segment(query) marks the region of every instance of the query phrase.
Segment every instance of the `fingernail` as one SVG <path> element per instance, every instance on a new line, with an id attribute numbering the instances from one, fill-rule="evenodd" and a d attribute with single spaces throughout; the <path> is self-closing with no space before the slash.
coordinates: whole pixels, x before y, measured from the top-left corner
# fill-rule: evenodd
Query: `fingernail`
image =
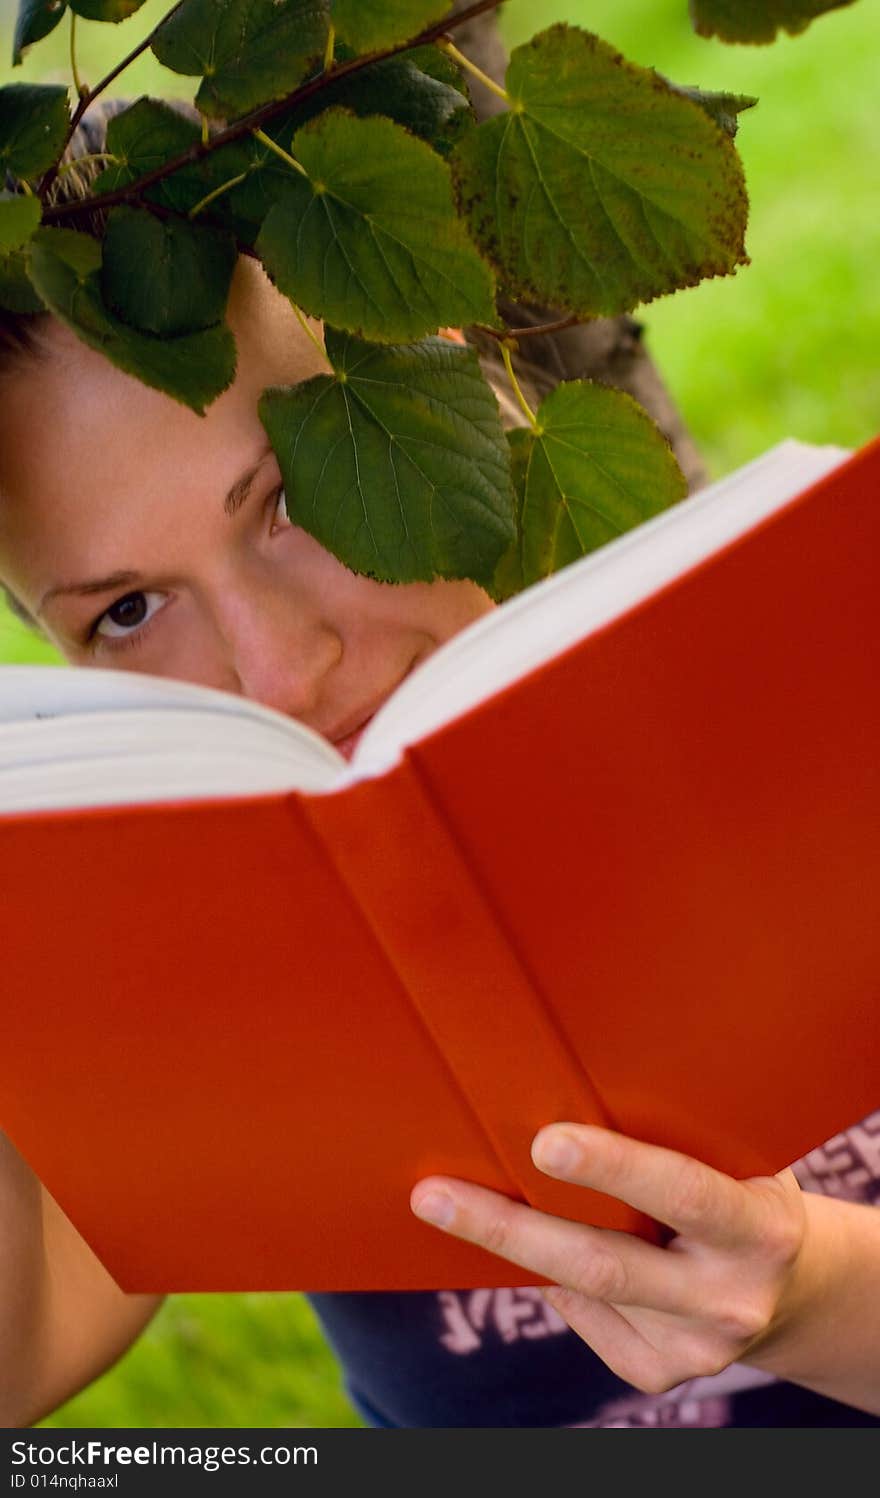
<path id="1" fill-rule="evenodd" d="M 577 1164 L 579 1153 L 577 1146 L 567 1134 L 555 1132 L 538 1133 L 533 1143 L 532 1150 L 533 1161 L 539 1169 L 555 1173 L 564 1174 L 573 1170 Z"/>
<path id="2" fill-rule="evenodd" d="M 412 1209 L 417 1216 L 423 1220 L 439 1227 L 445 1227 L 450 1225 L 455 1215 L 455 1205 L 451 1197 L 445 1193 L 437 1191 L 428 1191 L 412 1202 Z"/>

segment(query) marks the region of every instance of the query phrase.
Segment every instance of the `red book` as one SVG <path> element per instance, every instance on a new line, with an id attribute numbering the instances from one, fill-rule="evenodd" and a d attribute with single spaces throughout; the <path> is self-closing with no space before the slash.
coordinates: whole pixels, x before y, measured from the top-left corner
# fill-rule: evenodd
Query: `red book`
<path id="1" fill-rule="evenodd" d="M 556 1214 L 650 1234 L 653 1226 L 613 1201 L 545 1178 L 529 1162 L 532 1135 L 551 1120 L 594 1121 L 695 1155 L 737 1176 L 775 1171 L 880 1105 L 880 442 L 854 455 L 790 442 L 506 604 L 437 651 L 376 715 L 350 766 L 310 730 L 232 696 L 128 674 L 11 667 L 0 670 L 1 999 L 0 1124 L 125 1291 L 462 1288 L 538 1282 L 518 1268 L 417 1222 L 407 1206 L 412 1184 L 434 1171 L 473 1179 Z"/>

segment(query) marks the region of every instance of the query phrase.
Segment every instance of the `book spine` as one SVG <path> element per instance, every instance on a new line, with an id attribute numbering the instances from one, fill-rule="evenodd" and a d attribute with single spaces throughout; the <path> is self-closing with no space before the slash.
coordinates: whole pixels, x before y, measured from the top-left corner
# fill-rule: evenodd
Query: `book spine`
<path id="1" fill-rule="evenodd" d="M 499 1163 L 524 1200 L 545 1211 L 651 1234 L 651 1227 L 624 1205 L 547 1178 L 531 1163 L 530 1142 L 541 1125 L 564 1120 L 609 1125 L 608 1116 L 586 1070 L 565 1043 L 535 976 L 526 970 L 409 753 L 387 774 L 350 785 L 340 793 L 302 798 L 300 803 L 336 870 L 356 900 L 484 1132 Z"/>

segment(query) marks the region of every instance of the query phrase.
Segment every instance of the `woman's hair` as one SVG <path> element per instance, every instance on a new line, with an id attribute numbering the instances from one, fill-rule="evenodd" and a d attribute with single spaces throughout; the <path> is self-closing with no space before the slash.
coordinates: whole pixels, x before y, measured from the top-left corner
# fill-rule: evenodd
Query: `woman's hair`
<path id="1" fill-rule="evenodd" d="M 65 169 L 58 174 L 49 192 L 47 201 L 49 205 L 82 201 L 89 196 L 104 163 L 90 159 L 105 151 L 107 126 L 112 116 L 127 107 L 127 101 L 116 100 L 108 101 L 99 100 L 90 109 L 81 121 L 64 154 L 61 164 Z M 39 349 L 38 337 L 40 325 L 48 315 L 44 312 L 22 313 L 0 307 L 0 374 L 5 374 L 19 354 L 37 353 Z M 106 212 L 86 209 L 81 213 L 75 213 L 65 221 L 67 226 L 101 239 L 106 225 Z M 10 178 L 5 185 L 13 191 L 16 184 Z"/>

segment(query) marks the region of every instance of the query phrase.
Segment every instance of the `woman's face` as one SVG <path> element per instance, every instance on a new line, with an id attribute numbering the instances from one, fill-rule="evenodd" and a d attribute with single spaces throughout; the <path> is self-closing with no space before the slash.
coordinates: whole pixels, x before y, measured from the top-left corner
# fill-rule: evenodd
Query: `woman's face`
<path id="1" fill-rule="evenodd" d="M 289 307 L 253 261 L 241 261 L 236 273 L 228 313 L 239 347 L 236 382 L 201 417 L 119 371 L 54 321 L 46 320 L 45 355 L 23 358 L 5 381 L 0 411 L 0 576 L 70 663 L 174 677 L 238 693 L 298 718 L 351 753 L 353 735 L 412 668 L 458 630 L 493 606 L 487 595 L 470 581 L 389 586 L 352 573 L 285 517 L 279 469 L 257 414 L 258 395 L 269 385 L 297 383 L 328 368 Z"/>

